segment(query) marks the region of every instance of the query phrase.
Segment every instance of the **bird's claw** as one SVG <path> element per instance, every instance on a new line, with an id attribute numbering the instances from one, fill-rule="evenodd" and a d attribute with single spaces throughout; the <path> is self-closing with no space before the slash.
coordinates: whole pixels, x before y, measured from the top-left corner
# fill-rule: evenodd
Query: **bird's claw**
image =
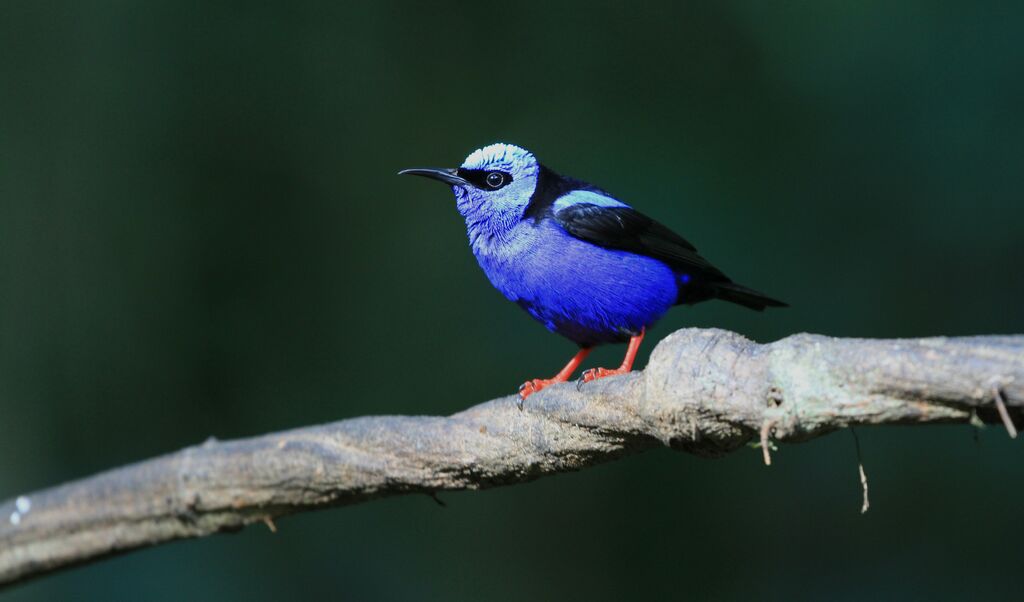
<path id="1" fill-rule="evenodd" d="M 616 369 L 598 368 L 594 368 L 586 370 L 582 373 L 577 381 L 577 389 L 579 392 L 582 388 L 583 384 L 602 378 L 624 374 L 628 374 L 631 370 L 621 367 Z"/>
<path id="2" fill-rule="evenodd" d="M 518 386 L 518 391 L 517 408 L 522 412 L 525 399 L 535 391 L 533 386 L 532 381 L 528 381 Z"/>
<path id="3" fill-rule="evenodd" d="M 524 401 L 531 395 L 537 392 L 558 381 L 554 379 L 532 379 L 519 386 L 518 393 L 519 397 L 518 404 L 519 409 L 522 410 Z"/>

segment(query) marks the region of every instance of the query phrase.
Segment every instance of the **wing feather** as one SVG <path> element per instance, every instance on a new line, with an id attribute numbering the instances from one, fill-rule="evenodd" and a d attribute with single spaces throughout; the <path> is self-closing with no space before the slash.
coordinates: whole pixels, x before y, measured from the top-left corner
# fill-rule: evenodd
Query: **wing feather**
<path id="1" fill-rule="evenodd" d="M 660 223 L 628 206 L 600 206 L 592 203 L 580 202 L 567 205 L 553 213 L 553 217 L 564 230 L 573 236 L 603 247 L 621 250 L 651 257 L 659 260 L 680 271 L 697 272 L 706 280 L 729 280 L 724 274 L 699 255 L 692 244 Z"/>

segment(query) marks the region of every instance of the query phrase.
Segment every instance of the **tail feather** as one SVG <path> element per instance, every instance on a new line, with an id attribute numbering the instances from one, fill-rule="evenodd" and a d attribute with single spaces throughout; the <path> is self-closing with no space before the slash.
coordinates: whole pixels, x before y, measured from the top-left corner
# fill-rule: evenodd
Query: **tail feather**
<path id="1" fill-rule="evenodd" d="M 718 282 L 713 284 L 714 294 L 716 298 L 738 304 L 754 310 L 761 311 L 767 307 L 788 307 L 788 304 L 770 297 L 752 289 L 730 282 Z"/>

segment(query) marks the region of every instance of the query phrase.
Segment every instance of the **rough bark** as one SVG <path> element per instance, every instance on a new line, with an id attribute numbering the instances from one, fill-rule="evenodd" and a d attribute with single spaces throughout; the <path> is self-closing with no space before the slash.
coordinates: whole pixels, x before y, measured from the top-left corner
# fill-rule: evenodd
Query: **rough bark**
<path id="1" fill-rule="evenodd" d="M 852 425 L 1020 421 L 1024 402 L 1024 335 L 898 340 L 839 339 L 802 333 L 764 346 L 727 331 L 687 329 L 674 333 L 658 345 L 645 371 L 586 384 L 580 392 L 572 383 L 556 386 L 530 397 L 521 411 L 514 396 L 491 400 L 449 417 L 407 416 L 365 417 L 234 441 L 210 441 L 177 452 L 6 501 L 0 507 L 0 585 L 7 585 L 75 564 L 161 542 L 231 530 L 295 512 L 407 493 L 476 489 L 522 482 L 549 474 L 571 471 L 661 445 L 706 456 L 723 455 L 753 440 L 798 442 Z"/>

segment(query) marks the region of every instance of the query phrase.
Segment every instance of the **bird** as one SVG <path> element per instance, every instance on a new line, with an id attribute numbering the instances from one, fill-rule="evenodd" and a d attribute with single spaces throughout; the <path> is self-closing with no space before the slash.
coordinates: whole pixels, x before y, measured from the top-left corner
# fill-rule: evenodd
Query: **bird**
<path id="1" fill-rule="evenodd" d="M 457 209 L 465 220 L 470 248 L 483 271 L 496 289 L 551 331 L 572 340 L 580 349 L 554 377 L 529 379 L 519 387 L 519 407 L 531 395 L 555 383 L 568 381 L 596 345 L 629 342 L 623 361 L 618 368 L 591 368 L 581 373 L 576 387 L 594 380 L 630 372 L 646 332 L 672 307 L 719 299 L 759 311 L 769 307 L 787 307 L 785 303 L 734 282 L 702 256 L 691 243 L 663 225 L 595 185 L 556 173 L 523 147 L 499 142 L 473 151 L 458 168 L 410 168 L 398 173 L 441 181 L 453 190 Z"/>

